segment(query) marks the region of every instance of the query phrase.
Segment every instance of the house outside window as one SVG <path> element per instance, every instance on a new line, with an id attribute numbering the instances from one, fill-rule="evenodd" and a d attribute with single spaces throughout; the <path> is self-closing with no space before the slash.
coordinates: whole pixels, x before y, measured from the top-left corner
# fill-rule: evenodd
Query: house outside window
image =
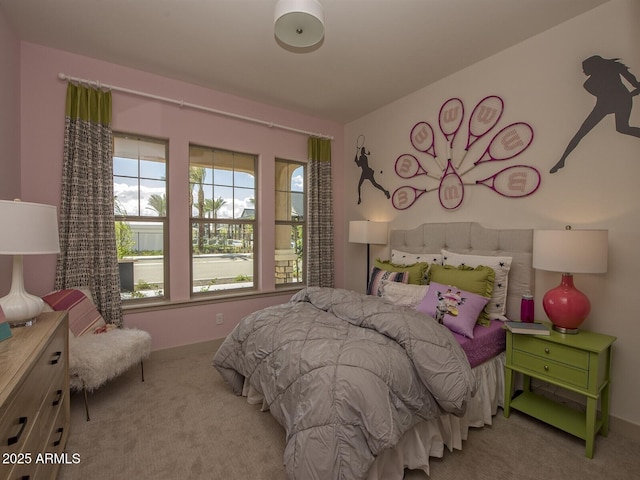
<path id="1" fill-rule="evenodd" d="M 255 289 L 257 267 L 255 246 L 257 241 L 256 214 L 257 183 L 256 179 L 257 159 L 255 155 L 201 146 L 191 145 L 189 149 L 189 171 L 191 223 L 191 273 L 192 295 L 210 294 L 223 291 Z"/>
<path id="2" fill-rule="evenodd" d="M 305 282 L 305 269 L 306 217 L 305 213 L 306 205 L 306 193 L 305 182 L 306 164 L 288 160 L 276 159 L 275 166 L 275 223 L 275 277 L 276 287 L 300 285 Z"/>
<path id="3" fill-rule="evenodd" d="M 114 133 L 113 164 L 114 206 L 116 239 L 121 282 L 120 289 L 123 301 L 133 302 L 151 298 L 155 299 L 164 298 L 168 288 L 168 261 L 167 236 L 168 228 L 167 195 L 167 181 L 166 177 L 168 150 L 168 142 L 164 140 L 137 137 Z"/>

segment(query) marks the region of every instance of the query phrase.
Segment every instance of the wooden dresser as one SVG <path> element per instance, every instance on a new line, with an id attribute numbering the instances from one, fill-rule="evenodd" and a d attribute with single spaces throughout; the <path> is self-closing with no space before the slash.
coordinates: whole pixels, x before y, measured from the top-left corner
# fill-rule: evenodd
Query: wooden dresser
<path id="1" fill-rule="evenodd" d="M 69 431 L 70 417 L 68 364 L 68 321 L 66 312 L 41 313 L 34 326 L 12 329 L 12 337 L 0 343 L 0 450 L 2 457 L 0 461 L 0 479 L 54 479 L 61 464 L 69 462 L 64 451 Z"/>

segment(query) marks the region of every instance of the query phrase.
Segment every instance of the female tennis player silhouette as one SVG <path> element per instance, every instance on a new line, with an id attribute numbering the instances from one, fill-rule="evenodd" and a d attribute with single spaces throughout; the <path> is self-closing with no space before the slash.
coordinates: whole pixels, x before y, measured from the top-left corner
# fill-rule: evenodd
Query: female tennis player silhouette
<path id="1" fill-rule="evenodd" d="M 369 151 L 368 153 L 363 145 L 360 149 L 360 155 L 356 154 L 354 161 L 362 170 L 358 185 L 358 204 L 361 204 L 361 187 L 365 180 L 369 180 L 373 186 L 382 191 L 388 199 L 390 195 L 389 191 L 376 182 L 374 175 L 374 170 L 369 166 L 368 159 Z"/>
<path id="2" fill-rule="evenodd" d="M 566 157 L 573 151 L 584 136 L 588 133 L 603 119 L 611 113 L 615 116 L 616 132 L 640 138 L 640 127 L 629 126 L 629 121 L 632 108 L 632 97 L 640 94 L 640 83 L 633 74 L 629 72 L 629 68 L 617 59 L 605 59 L 598 55 L 594 55 L 584 60 L 582 64 L 584 73 L 589 77 L 583 85 L 585 90 L 596 97 L 596 104 L 579 129 L 567 146 L 560 160 L 551 168 L 550 173 L 554 173 L 565 166 Z M 631 91 L 626 87 L 622 80 L 623 78 L 636 89 Z"/>

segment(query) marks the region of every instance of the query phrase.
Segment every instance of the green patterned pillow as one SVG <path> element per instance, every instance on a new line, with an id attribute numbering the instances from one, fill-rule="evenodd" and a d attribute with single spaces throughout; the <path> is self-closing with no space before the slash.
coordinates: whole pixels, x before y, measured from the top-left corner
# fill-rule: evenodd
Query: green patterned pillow
<path id="1" fill-rule="evenodd" d="M 432 265 L 429 271 L 429 280 L 441 284 L 454 286 L 462 290 L 480 295 L 484 297 L 491 298 L 493 290 L 495 277 L 495 273 L 493 269 L 486 266 L 470 267 L 462 265 L 457 267 L 449 265 Z M 489 316 L 485 306 L 478 319 L 477 323 L 484 325 L 489 325 Z"/>
<path id="2" fill-rule="evenodd" d="M 374 266 L 382 270 L 394 272 L 409 272 L 409 284 L 415 284 L 419 285 L 426 284 L 427 273 L 429 270 L 429 264 L 425 262 L 420 262 L 410 265 L 401 265 L 395 264 L 389 261 L 384 261 L 377 259 Z"/>

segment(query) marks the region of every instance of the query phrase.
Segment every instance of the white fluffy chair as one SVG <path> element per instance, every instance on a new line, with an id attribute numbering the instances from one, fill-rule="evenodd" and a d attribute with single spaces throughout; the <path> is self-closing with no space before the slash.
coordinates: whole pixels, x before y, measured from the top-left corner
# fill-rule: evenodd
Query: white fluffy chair
<path id="1" fill-rule="evenodd" d="M 141 368 L 141 381 L 144 382 L 144 369 L 143 360 L 149 356 L 151 349 L 151 337 L 149 333 L 138 329 L 123 328 L 121 329 L 113 329 L 101 334 L 92 334 L 76 337 L 70 334 L 69 341 L 69 372 L 71 389 L 77 391 L 83 391 L 87 421 L 90 419 L 87 394 L 98 388 L 108 381 L 123 373 L 138 362 Z"/>
<path id="2" fill-rule="evenodd" d="M 105 325 L 104 320 L 93 303 L 90 292 L 84 287 L 53 292 L 42 299 L 46 302 L 45 310 L 65 310 L 69 312 L 69 367 L 70 389 L 83 392 L 87 422 L 90 419 L 87 394 L 139 363 L 141 367 L 141 378 L 144 383 L 144 369 L 143 360 L 149 357 L 151 349 L 151 337 L 149 333 L 141 330 L 129 328 L 111 328 Z"/>

